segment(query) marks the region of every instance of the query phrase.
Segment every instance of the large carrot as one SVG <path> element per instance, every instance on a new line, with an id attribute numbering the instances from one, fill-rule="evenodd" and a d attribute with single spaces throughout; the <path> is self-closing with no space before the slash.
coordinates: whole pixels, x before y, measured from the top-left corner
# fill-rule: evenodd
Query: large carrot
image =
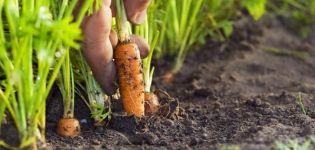
<path id="1" fill-rule="evenodd" d="M 122 98 L 123 102 L 124 110 L 130 115 L 134 115 L 141 118 L 144 114 L 144 85 L 143 81 L 141 61 L 140 54 L 139 50 L 136 44 L 130 41 L 130 36 L 128 31 L 128 27 L 127 18 L 125 12 L 123 0 L 116 0 L 116 22 L 118 33 L 118 39 L 119 41 L 114 51 L 114 56 L 116 68 L 117 68 L 120 94 Z"/>

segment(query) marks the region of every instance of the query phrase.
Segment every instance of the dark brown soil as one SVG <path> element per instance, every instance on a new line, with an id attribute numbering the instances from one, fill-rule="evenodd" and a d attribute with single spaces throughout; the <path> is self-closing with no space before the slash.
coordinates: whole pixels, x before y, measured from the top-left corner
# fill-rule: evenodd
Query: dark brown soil
<path id="1" fill-rule="evenodd" d="M 237 22 L 235 32 L 232 38 L 224 43 L 220 43 L 209 41 L 207 45 L 188 57 L 181 72 L 177 75 L 173 84 L 163 84 L 161 76 L 169 69 L 169 62 L 160 60 L 157 64 L 157 71 L 154 83 L 156 89 L 163 89 L 167 91 L 180 102 L 180 106 L 185 112 L 175 113 L 165 118 L 159 117 L 142 120 L 138 120 L 133 117 L 125 117 L 117 112 L 107 127 L 103 129 L 91 127 L 92 122 L 88 119 L 88 110 L 79 106 L 80 100 L 77 101 L 77 111 L 76 115 L 81 121 L 83 128 L 81 136 L 74 138 L 64 138 L 55 134 L 54 129 L 56 121 L 61 114 L 57 113 L 61 108 L 50 101 L 47 110 L 48 119 L 47 140 L 49 149 L 175 149 L 216 149 L 223 145 L 238 145 L 243 149 L 272 149 L 275 141 L 284 141 L 288 139 L 297 138 L 303 139 L 315 134 L 315 45 L 312 41 L 302 40 L 285 29 L 282 24 L 275 19 L 266 18 L 258 23 L 253 23 L 247 19 L 243 19 Z M 306 114 L 303 113 L 297 96 L 300 91 Z"/>

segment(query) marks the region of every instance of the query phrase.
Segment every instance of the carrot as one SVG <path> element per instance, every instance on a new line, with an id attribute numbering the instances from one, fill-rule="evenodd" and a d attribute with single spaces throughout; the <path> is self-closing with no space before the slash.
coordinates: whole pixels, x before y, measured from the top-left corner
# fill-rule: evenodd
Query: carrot
<path id="1" fill-rule="evenodd" d="M 170 71 L 166 73 L 163 77 L 163 82 L 167 84 L 169 84 L 173 82 L 175 75 L 176 74 L 172 71 Z"/>
<path id="2" fill-rule="evenodd" d="M 73 70 L 70 58 L 70 54 L 69 51 L 67 51 L 64 62 L 61 67 L 61 71 L 59 75 L 58 82 L 61 94 L 62 94 L 63 102 L 63 115 L 61 119 L 59 119 L 57 127 L 57 131 L 56 131 L 59 135 L 69 137 L 74 137 L 79 135 L 80 133 L 80 124 L 78 120 L 74 118 L 74 97 L 75 99 L 74 92 L 75 94 L 74 81 Z"/>
<path id="3" fill-rule="evenodd" d="M 142 74 L 142 69 L 141 65 L 140 54 L 136 44 L 130 42 L 124 43 L 119 43 L 116 47 L 114 53 L 115 64 L 117 69 L 118 74 L 119 88 L 120 92 L 123 102 L 124 109 L 128 114 L 137 116 L 138 117 L 142 117 L 144 114 L 144 86 Z"/>
<path id="4" fill-rule="evenodd" d="M 145 115 L 151 115 L 158 111 L 160 105 L 158 99 L 158 97 L 152 92 L 146 92 L 144 93 L 145 107 Z"/>
<path id="5" fill-rule="evenodd" d="M 118 77 L 120 94 L 122 98 L 124 110 L 130 115 L 134 115 L 138 117 L 144 116 L 144 84 L 143 80 L 140 53 L 137 45 L 130 40 L 130 35 L 128 29 L 128 24 L 125 10 L 123 0 L 116 0 L 116 22 L 118 34 L 118 43 L 114 51 L 114 55 L 115 65 L 118 73 Z"/>
<path id="6" fill-rule="evenodd" d="M 58 123 L 57 128 L 57 134 L 62 135 L 60 136 L 70 137 L 74 137 L 79 135 L 80 133 L 80 125 L 78 120 L 74 118 L 61 118 Z"/>

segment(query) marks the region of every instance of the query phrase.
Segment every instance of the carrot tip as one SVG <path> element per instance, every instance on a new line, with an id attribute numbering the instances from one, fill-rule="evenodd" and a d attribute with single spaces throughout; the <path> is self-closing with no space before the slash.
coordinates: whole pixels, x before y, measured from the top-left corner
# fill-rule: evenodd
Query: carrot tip
<path id="1" fill-rule="evenodd" d="M 75 137 L 79 135 L 80 133 L 80 125 L 78 120 L 74 118 L 61 118 L 58 123 L 57 130 L 57 134 L 58 134 L 65 137 Z"/>
<path id="2" fill-rule="evenodd" d="M 156 96 L 157 95 L 151 92 L 146 92 L 144 93 L 145 101 L 145 115 L 151 115 L 158 111 L 158 110 L 160 106 L 158 99 L 158 97 Z"/>

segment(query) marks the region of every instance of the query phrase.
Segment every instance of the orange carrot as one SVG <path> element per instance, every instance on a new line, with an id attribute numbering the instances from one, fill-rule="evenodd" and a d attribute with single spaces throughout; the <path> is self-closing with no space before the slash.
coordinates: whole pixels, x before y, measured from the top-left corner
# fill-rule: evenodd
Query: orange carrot
<path id="1" fill-rule="evenodd" d="M 166 73 L 163 77 L 163 82 L 167 84 L 169 84 L 173 82 L 175 75 L 176 74 L 172 71 L 170 71 Z"/>
<path id="2" fill-rule="evenodd" d="M 130 115 L 134 115 L 141 118 L 144 114 L 144 87 L 141 64 L 140 53 L 136 44 L 130 42 L 122 43 L 120 42 L 116 47 L 114 53 L 114 57 L 117 70 L 119 79 L 119 88 L 120 92 L 123 102 L 124 110 Z"/>
<path id="3" fill-rule="evenodd" d="M 151 115 L 158 111 L 160 105 L 158 99 L 158 98 L 154 93 L 150 92 L 146 92 L 144 93 L 145 107 L 145 115 Z"/>
<path id="4" fill-rule="evenodd" d="M 136 44 L 131 42 L 130 38 L 130 34 L 128 30 L 128 25 L 127 18 L 124 6 L 124 0 L 116 0 L 116 23 L 118 34 L 118 45 L 115 47 L 114 54 L 115 63 L 118 74 L 119 88 L 123 103 L 124 109 L 129 115 L 134 115 L 138 117 L 144 116 L 144 84 L 143 80 L 140 53 L 138 48 Z"/>
<path id="5" fill-rule="evenodd" d="M 62 135 L 60 136 L 70 137 L 74 137 L 79 135 L 80 133 L 80 125 L 78 120 L 74 118 L 61 118 L 58 123 L 57 128 L 57 134 Z"/>

